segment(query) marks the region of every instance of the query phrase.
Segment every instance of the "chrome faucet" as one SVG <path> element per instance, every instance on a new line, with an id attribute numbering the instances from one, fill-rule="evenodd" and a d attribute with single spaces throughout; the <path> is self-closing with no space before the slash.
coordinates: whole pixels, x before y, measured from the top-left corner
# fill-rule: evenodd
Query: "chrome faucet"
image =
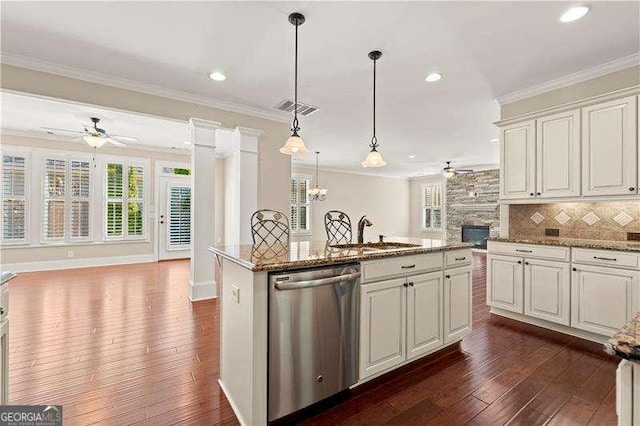
<path id="1" fill-rule="evenodd" d="M 363 215 L 360 219 L 358 223 L 358 231 L 357 240 L 358 244 L 362 244 L 364 243 L 364 239 L 363 235 L 365 226 L 369 227 L 373 225 L 373 224 L 367 217 L 366 219 L 366 215 Z"/>

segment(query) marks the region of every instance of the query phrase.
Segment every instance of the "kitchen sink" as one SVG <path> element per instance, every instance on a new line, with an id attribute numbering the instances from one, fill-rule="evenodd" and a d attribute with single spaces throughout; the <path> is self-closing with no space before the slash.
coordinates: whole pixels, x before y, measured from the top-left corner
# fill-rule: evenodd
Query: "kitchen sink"
<path id="1" fill-rule="evenodd" d="M 371 243 L 357 244 L 359 243 L 341 244 L 331 246 L 340 249 L 351 249 L 367 251 L 391 250 L 409 248 L 421 247 L 416 244 L 393 242 L 378 242 L 376 243 Z"/>

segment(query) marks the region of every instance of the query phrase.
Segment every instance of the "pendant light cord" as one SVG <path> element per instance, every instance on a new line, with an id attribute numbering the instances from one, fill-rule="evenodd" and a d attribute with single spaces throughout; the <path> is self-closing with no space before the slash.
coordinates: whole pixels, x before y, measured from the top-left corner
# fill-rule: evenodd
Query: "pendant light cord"
<path id="1" fill-rule="evenodd" d="M 318 158 L 319 152 L 317 151 L 315 152 L 316 156 L 316 188 L 320 187 L 319 186 L 318 171 Z"/>
<path id="2" fill-rule="evenodd" d="M 378 145 L 377 143 L 376 130 L 376 65 L 377 59 L 374 59 L 373 62 L 373 134 L 371 142 L 371 147 L 375 150 Z"/>
<path id="3" fill-rule="evenodd" d="M 295 23 L 295 54 L 294 77 L 294 116 L 292 132 L 297 135 L 297 132 L 299 129 L 297 114 L 297 90 L 298 62 L 298 28 L 299 24 Z"/>

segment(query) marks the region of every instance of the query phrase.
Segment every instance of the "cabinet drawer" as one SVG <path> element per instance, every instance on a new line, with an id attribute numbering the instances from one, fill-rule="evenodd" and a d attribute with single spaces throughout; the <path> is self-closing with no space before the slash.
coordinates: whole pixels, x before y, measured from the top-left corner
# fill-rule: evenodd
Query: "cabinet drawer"
<path id="1" fill-rule="evenodd" d="M 377 280 L 382 278 L 403 275 L 407 275 L 425 271 L 443 269 L 443 256 L 441 251 L 436 253 L 432 253 L 417 255 L 403 256 L 362 262 L 362 282 L 367 282 Z"/>
<path id="2" fill-rule="evenodd" d="M 640 269 L 640 254 L 635 253 L 606 250 L 599 250 L 574 248 L 572 261 L 578 263 L 582 263 L 594 265 L 600 265 L 614 267 Z"/>
<path id="3" fill-rule="evenodd" d="M 471 255 L 471 251 L 468 249 L 464 249 L 462 250 L 448 251 L 444 252 L 444 258 L 445 268 L 455 267 L 459 266 L 463 266 L 469 264 L 472 258 Z"/>
<path id="4" fill-rule="evenodd" d="M 566 261 L 570 261 L 570 249 L 567 247 L 560 247 L 540 245 L 505 243 L 488 241 L 488 252 L 492 253 L 543 259 Z"/>

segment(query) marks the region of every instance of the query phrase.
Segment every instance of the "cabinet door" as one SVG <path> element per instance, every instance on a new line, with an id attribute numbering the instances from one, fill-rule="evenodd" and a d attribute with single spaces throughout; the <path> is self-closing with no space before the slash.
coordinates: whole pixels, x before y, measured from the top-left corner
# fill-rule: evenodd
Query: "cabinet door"
<path id="1" fill-rule="evenodd" d="M 443 344 L 443 312 L 442 308 L 443 294 L 443 279 L 442 272 L 438 271 L 433 273 L 408 277 L 407 306 L 407 359 L 411 359 L 433 351 L 440 348 Z"/>
<path id="2" fill-rule="evenodd" d="M 640 272 L 596 266 L 574 264 L 571 280 L 572 293 L 571 308 L 571 326 L 580 329 L 608 336 L 612 336 L 616 332 L 630 320 L 640 307 L 638 287 L 640 283 Z"/>
<path id="3" fill-rule="evenodd" d="M 464 267 L 445 271 L 444 290 L 444 337 L 445 343 L 447 343 L 459 340 L 471 332 L 472 314 L 472 276 L 470 267 Z"/>
<path id="4" fill-rule="evenodd" d="M 489 254 L 487 257 L 487 304 L 499 308 L 519 313 L 523 313 L 523 263 L 522 258 Z"/>
<path id="5" fill-rule="evenodd" d="M 535 194 L 535 140 L 534 136 L 535 126 L 534 120 L 505 127 L 501 129 L 501 166 L 500 170 L 501 178 L 501 198 L 508 199 L 534 198 Z"/>
<path id="6" fill-rule="evenodd" d="M 525 259 L 524 276 L 524 303 L 526 315 L 570 326 L 570 267 L 568 263 L 530 259 Z"/>
<path id="7" fill-rule="evenodd" d="M 537 196 L 549 198 L 556 197 L 567 197 L 580 195 L 580 114 L 580 110 L 576 110 L 541 118 L 536 121 L 536 183 Z"/>
<path id="8" fill-rule="evenodd" d="M 636 96 L 582 108 L 582 175 L 583 195 L 625 195 L 637 193 L 637 181 L 638 176 L 637 161 Z"/>
<path id="9" fill-rule="evenodd" d="M 405 361 L 406 311 L 406 292 L 405 288 L 406 278 L 397 279 L 362 285 L 361 290 L 360 339 L 360 379 L 378 373 Z"/>

